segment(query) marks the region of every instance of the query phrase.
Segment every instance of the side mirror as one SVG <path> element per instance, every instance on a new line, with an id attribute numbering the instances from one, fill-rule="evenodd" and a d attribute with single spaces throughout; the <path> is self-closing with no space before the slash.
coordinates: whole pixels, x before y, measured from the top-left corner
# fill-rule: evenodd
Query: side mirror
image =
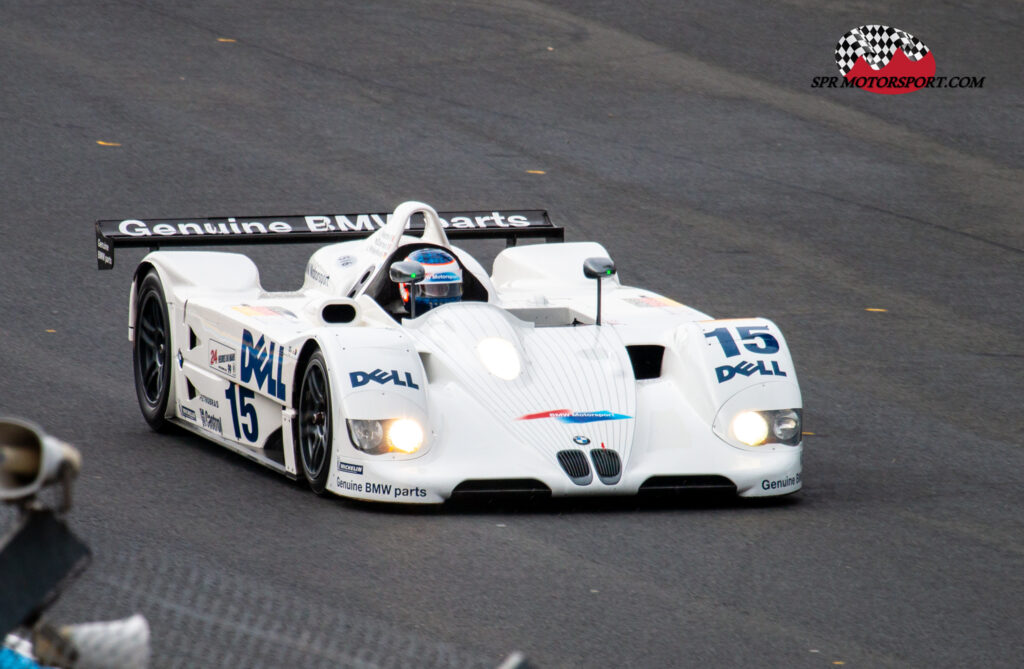
<path id="1" fill-rule="evenodd" d="M 410 295 L 409 304 L 410 318 L 416 318 L 415 308 L 414 289 L 412 286 L 424 280 L 425 276 L 425 270 L 421 263 L 413 261 L 400 261 L 392 264 L 389 269 L 389 275 L 391 280 L 396 283 L 401 283 L 412 284 L 409 291 Z"/>
<path id="2" fill-rule="evenodd" d="M 609 258 L 593 257 L 585 260 L 583 267 L 584 276 L 590 279 L 598 279 L 614 275 L 616 272 L 615 263 Z"/>
<path id="3" fill-rule="evenodd" d="M 78 471 L 81 459 L 77 449 L 42 432 L 40 428 L 29 422 L 11 418 L 0 419 L 0 501 L 11 502 L 25 502 L 32 498 L 44 487 Z M 65 504 L 69 497 L 69 488 L 65 486 Z"/>
<path id="4" fill-rule="evenodd" d="M 392 282 L 399 283 L 419 283 L 425 278 L 425 271 L 421 263 L 413 261 L 400 261 L 392 264 L 389 269 L 389 275 Z"/>
<path id="5" fill-rule="evenodd" d="M 583 272 L 585 277 L 596 280 L 597 288 L 597 304 L 595 324 L 601 326 L 601 309 L 602 305 L 601 290 L 602 279 L 616 274 L 615 263 L 609 258 L 593 257 L 585 260 L 583 266 Z"/>

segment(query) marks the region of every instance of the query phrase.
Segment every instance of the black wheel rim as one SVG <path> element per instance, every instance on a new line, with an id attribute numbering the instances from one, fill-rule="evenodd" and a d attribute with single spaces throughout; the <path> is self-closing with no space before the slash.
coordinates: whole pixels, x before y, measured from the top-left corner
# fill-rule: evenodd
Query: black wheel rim
<path id="1" fill-rule="evenodd" d="M 330 434 L 330 413 L 326 377 L 322 366 L 314 363 L 308 369 L 304 377 L 301 391 L 299 412 L 300 424 L 300 448 L 304 469 L 310 478 L 317 478 L 326 464 Z"/>
<path id="2" fill-rule="evenodd" d="M 167 347 L 165 319 L 161 303 L 156 294 L 150 291 L 144 298 L 142 303 L 137 331 L 139 340 L 138 345 L 139 366 L 142 382 L 142 386 L 147 402 L 153 405 L 157 404 L 161 398 L 167 371 Z"/>

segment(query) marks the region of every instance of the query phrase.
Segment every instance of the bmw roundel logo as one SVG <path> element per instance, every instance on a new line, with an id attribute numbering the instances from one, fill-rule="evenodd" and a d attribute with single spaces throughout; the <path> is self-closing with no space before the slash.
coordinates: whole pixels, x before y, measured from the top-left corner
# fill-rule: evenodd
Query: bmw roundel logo
<path id="1" fill-rule="evenodd" d="M 581 435 L 573 436 L 573 441 L 577 444 L 582 446 L 586 445 L 590 443 L 590 439 L 586 437 Z"/>

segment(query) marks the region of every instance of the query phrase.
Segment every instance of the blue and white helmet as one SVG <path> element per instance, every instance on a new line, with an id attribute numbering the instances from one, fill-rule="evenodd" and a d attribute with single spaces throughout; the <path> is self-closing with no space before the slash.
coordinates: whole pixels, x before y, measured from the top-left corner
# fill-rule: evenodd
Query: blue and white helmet
<path id="1" fill-rule="evenodd" d="M 441 249 L 425 248 L 414 251 L 405 260 L 418 262 L 424 267 L 424 278 L 420 283 L 413 285 L 412 298 L 415 302 L 415 314 L 420 315 L 433 308 L 442 304 L 460 301 L 462 296 L 462 270 L 456 259 L 448 252 Z M 399 287 L 404 305 L 409 306 L 410 292 L 408 284 L 400 282 Z"/>

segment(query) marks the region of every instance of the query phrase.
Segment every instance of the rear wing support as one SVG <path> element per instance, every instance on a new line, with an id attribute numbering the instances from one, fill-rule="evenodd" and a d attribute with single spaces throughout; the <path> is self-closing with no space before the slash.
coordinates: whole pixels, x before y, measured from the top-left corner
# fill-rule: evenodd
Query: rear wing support
<path id="1" fill-rule="evenodd" d="M 271 217 L 238 217 L 183 219 L 147 219 L 101 220 L 96 222 L 96 249 L 98 270 L 113 269 L 116 247 L 142 247 L 154 249 L 167 246 L 191 246 L 308 243 L 327 243 L 366 238 L 387 224 L 392 214 L 315 215 L 295 215 Z M 545 210 L 517 210 L 511 211 L 463 212 L 438 213 L 448 239 L 505 239 L 507 247 L 516 245 L 519 239 L 543 239 L 548 242 L 564 242 L 564 228 L 552 224 Z M 422 232 L 424 228 L 423 215 L 418 213 L 412 216 L 406 230 L 411 233 Z"/>

